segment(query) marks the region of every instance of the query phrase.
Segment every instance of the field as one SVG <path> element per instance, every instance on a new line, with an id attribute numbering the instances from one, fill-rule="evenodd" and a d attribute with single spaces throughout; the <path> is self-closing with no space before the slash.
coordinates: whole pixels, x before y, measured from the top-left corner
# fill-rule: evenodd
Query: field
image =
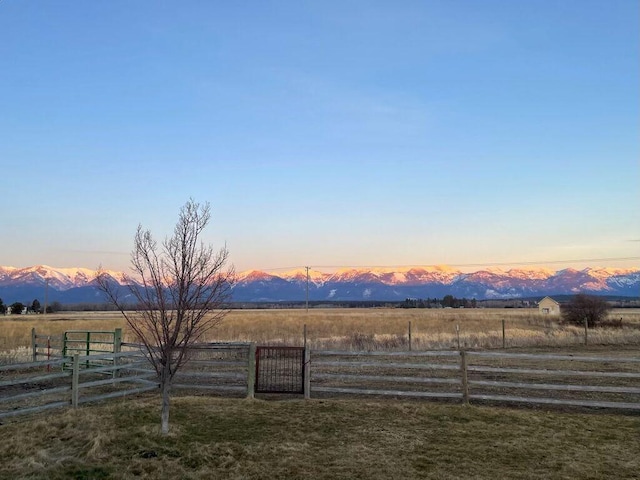
<path id="1" fill-rule="evenodd" d="M 290 345 L 303 345 L 304 324 L 307 326 L 307 340 L 312 349 L 383 350 L 408 350 L 409 323 L 411 323 L 412 349 L 489 348 L 502 348 L 502 321 L 505 326 L 505 346 L 510 347 L 547 347 L 572 346 L 584 343 L 584 328 L 560 325 L 558 318 L 542 315 L 533 309 L 313 309 L 286 310 L 267 309 L 263 310 L 233 310 L 218 327 L 210 332 L 207 341 L 249 341 L 261 344 Z M 120 314 L 113 312 L 64 312 L 55 314 L 32 316 L 0 316 L 0 354 L 5 358 L 23 359 L 28 357 L 32 328 L 45 335 L 59 335 L 67 330 L 111 330 L 123 327 L 125 340 L 133 341 Z M 595 345 L 640 345 L 640 309 L 622 309 L 612 311 L 609 319 L 621 322 L 622 327 L 606 327 L 593 329 L 588 332 L 588 343 Z"/>
<path id="2" fill-rule="evenodd" d="M 390 479 L 488 479 L 507 478 L 530 479 L 636 479 L 640 470 L 640 417 L 603 414 L 588 414 L 479 407 L 400 401 L 311 400 L 271 401 L 188 397 L 175 399 L 172 409 L 172 433 L 164 438 L 159 434 L 157 398 L 119 400 L 108 404 L 34 417 L 0 427 L 3 436 L 12 440 L 0 443 L 0 478 L 5 479 L 129 479 L 133 478 L 180 479 Z"/>
<path id="3" fill-rule="evenodd" d="M 0 431 L 9 441 L 0 443 L 0 479 L 124 479 L 133 478 L 174 479 L 244 478 L 445 479 L 470 478 L 569 479 L 633 479 L 640 470 L 640 415 L 631 413 L 621 414 L 565 408 L 504 408 L 493 406 L 468 406 L 416 400 L 380 400 L 368 398 L 264 401 L 200 396 L 179 396 L 172 399 L 171 434 L 164 437 L 159 433 L 159 397 L 147 394 L 90 406 L 3 420 Z M 635 356 L 640 340 L 640 310 L 612 311 L 611 319 L 622 320 L 622 326 L 589 330 L 589 346 L 584 348 L 584 329 L 559 325 L 556 320 L 531 310 L 498 309 L 492 310 L 312 309 L 308 313 L 303 310 L 232 310 L 207 341 L 252 341 L 264 344 L 302 345 L 305 324 L 308 343 L 315 349 L 382 350 L 407 350 L 410 321 L 413 349 L 469 347 L 474 348 L 501 348 L 503 319 L 507 346 L 522 350 L 586 351 L 594 354 Z M 125 340 L 133 341 L 119 313 L 68 312 L 44 316 L 9 316 L 0 318 L 0 363 L 29 360 L 32 327 L 40 334 L 58 335 L 67 330 L 125 330 Z"/>

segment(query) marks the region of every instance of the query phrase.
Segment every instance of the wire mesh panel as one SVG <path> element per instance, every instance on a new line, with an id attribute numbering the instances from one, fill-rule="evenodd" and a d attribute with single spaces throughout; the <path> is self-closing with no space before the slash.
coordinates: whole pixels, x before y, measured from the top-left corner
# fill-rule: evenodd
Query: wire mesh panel
<path id="1" fill-rule="evenodd" d="M 256 349 L 256 370 L 255 391 L 258 393 L 304 393 L 304 347 L 265 346 L 258 346 Z"/>

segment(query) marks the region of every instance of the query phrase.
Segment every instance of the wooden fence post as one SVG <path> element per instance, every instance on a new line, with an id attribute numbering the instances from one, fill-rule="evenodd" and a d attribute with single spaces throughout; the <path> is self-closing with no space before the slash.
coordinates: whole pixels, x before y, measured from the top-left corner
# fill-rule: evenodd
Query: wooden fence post
<path id="1" fill-rule="evenodd" d="M 87 358 L 86 363 L 86 368 L 90 368 L 90 363 L 88 358 L 91 352 L 90 353 L 91 347 L 90 349 L 91 341 L 91 332 L 87 330 L 86 335 L 86 350 L 85 348 Z"/>
<path id="2" fill-rule="evenodd" d="M 310 350 L 307 346 L 304 350 L 304 365 L 303 374 L 304 386 L 303 384 L 304 398 L 307 399 L 311 399 L 311 380 L 310 357 Z"/>
<path id="3" fill-rule="evenodd" d="M 255 379 L 256 371 L 255 367 L 256 347 L 255 343 L 251 343 L 248 350 L 247 373 L 247 398 L 255 399 Z"/>
<path id="4" fill-rule="evenodd" d="M 460 353 L 461 357 L 461 365 L 460 363 L 461 375 L 462 398 L 464 404 L 467 405 L 469 404 L 469 394 L 468 379 L 467 358 L 466 351 L 462 350 Z"/>
<path id="5" fill-rule="evenodd" d="M 459 351 L 460 349 L 460 329 L 459 324 L 456 324 L 456 328 L 457 342 L 457 347 Z"/>
<path id="6" fill-rule="evenodd" d="M 114 332 L 114 353 L 120 353 L 121 351 L 122 335 L 122 329 L 120 328 L 116 328 Z"/>
<path id="7" fill-rule="evenodd" d="M 47 362 L 49 362 L 51 358 L 51 335 L 47 336 L 47 355 L 46 353 Z M 50 371 L 51 367 L 50 363 L 47 363 L 47 371 Z"/>
<path id="8" fill-rule="evenodd" d="M 36 329 L 32 328 L 31 332 L 31 336 L 32 356 L 32 361 L 35 362 L 37 361 L 37 348 Z"/>
<path id="9" fill-rule="evenodd" d="M 73 408 L 77 408 L 79 403 L 79 370 L 80 366 L 79 361 L 79 357 L 78 353 L 73 355 L 72 370 L 72 394 L 71 403 Z"/>
<path id="10" fill-rule="evenodd" d="M 502 319 L 502 348 L 504 349 L 506 348 L 506 344 L 505 327 L 505 319 Z"/>
<path id="11" fill-rule="evenodd" d="M 584 330 L 585 342 L 585 346 L 589 345 L 588 344 L 588 320 L 585 316 L 584 323 Z"/>
<path id="12" fill-rule="evenodd" d="M 122 335 L 122 328 L 116 328 L 114 332 L 114 336 L 113 353 L 118 355 L 121 351 Z M 119 365 L 119 357 L 114 354 L 113 362 L 113 366 L 116 367 Z M 119 370 L 113 370 L 112 377 L 115 378 L 119 376 Z"/>
<path id="13" fill-rule="evenodd" d="M 413 350 L 412 349 L 412 326 L 411 321 L 409 321 L 408 326 L 408 341 L 409 351 Z"/>

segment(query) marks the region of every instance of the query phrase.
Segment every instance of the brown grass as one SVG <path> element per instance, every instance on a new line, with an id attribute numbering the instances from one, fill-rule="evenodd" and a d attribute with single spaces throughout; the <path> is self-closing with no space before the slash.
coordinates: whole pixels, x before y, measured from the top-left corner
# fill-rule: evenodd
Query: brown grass
<path id="1" fill-rule="evenodd" d="M 0 442 L 0 479 L 65 479 L 69 478 L 116 479 L 205 479 L 216 478 L 239 479 L 380 479 L 397 478 L 410 479 L 507 478 L 532 479 L 632 479 L 640 469 L 640 436 L 640 417 L 603 414 L 587 414 L 446 405 L 419 402 L 337 401 L 260 401 L 187 397 L 174 399 L 171 435 L 164 437 L 159 434 L 157 400 L 153 398 L 124 400 L 104 405 L 64 411 L 55 415 L 40 415 L 1 427 L 3 435 L 12 441 Z"/>
<path id="2" fill-rule="evenodd" d="M 561 325 L 558 318 L 542 315 L 531 309 L 311 309 L 307 312 L 302 309 L 280 310 L 232 310 L 221 324 L 209 334 L 208 341 L 248 341 L 264 344 L 303 345 L 303 325 L 307 324 L 309 346 L 316 349 L 378 350 L 408 349 L 408 326 L 411 321 L 413 349 L 446 349 L 458 347 L 458 339 L 461 348 L 500 348 L 502 344 L 502 321 L 505 320 L 506 347 L 551 346 L 566 346 L 584 343 L 584 332 L 583 328 Z M 111 330 L 122 327 L 127 341 L 132 341 L 121 315 L 115 312 L 66 312 L 43 316 L 6 316 L 0 319 L 0 351 L 6 357 L 28 357 L 32 327 L 42 334 L 59 335 L 68 330 Z M 589 343 L 614 345 L 629 344 L 640 344 L 640 309 L 621 309 L 612 311 L 610 319 L 617 322 L 622 318 L 622 327 L 613 326 L 593 329 L 589 333 Z"/>
<path id="3" fill-rule="evenodd" d="M 367 349 L 406 349 L 408 344 L 408 328 L 411 321 L 413 347 L 418 349 L 453 348 L 458 346 L 458 326 L 461 347 L 474 348 L 494 348 L 502 346 L 502 320 L 505 319 L 507 346 L 522 346 L 542 344 L 557 345 L 568 345 L 582 342 L 584 331 L 580 328 L 560 325 L 559 319 L 539 314 L 537 310 L 509 309 L 311 309 L 308 313 L 303 310 L 248 310 L 233 311 L 213 333 L 212 339 L 250 341 L 261 343 L 301 345 L 303 341 L 303 328 L 307 324 L 308 340 L 312 348 L 336 348 L 357 349 L 363 346 Z M 640 343 L 640 310 L 617 310 L 612 313 L 611 318 L 623 317 L 622 328 L 599 328 L 592 331 L 589 339 L 594 343 Z"/>
<path id="4" fill-rule="evenodd" d="M 113 400 L 109 404 L 6 420 L 0 431 L 10 441 L 0 442 L 0 479 L 133 478 L 173 479 L 246 478 L 451 479 L 464 478 L 575 479 L 632 479 L 640 469 L 640 416 L 567 412 L 549 410 L 468 407 L 415 401 L 337 400 L 286 401 L 274 402 L 198 397 L 174 398 L 172 410 L 172 434 L 165 438 L 159 434 L 159 400 L 154 396 Z M 294 344 L 302 343 L 302 329 L 306 323 L 312 348 L 405 349 L 408 324 L 411 320 L 415 346 L 451 348 L 458 341 L 454 325 L 460 325 L 461 343 L 494 345 L 501 342 L 501 324 L 504 317 L 511 345 L 573 345 L 581 341 L 581 330 L 561 326 L 528 310 L 324 310 L 269 310 L 232 312 L 208 340 L 234 340 Z M 70 313 L 43 317 L 6 317 L 0 321 L 0 351 L 10 352 L 22 347 L 28 357 L 31 327 L 48 334 L 59 334 L 67 330 L 111 330 L 125 325 L 117 314 Z M 590 343 L 639 343 L 640 313 L 622 310 L 623 327 L 591 330 Z M 611 346 L 590 346 L 588 351 L 612 350 Z M 633 355 L 635 351 L 615 346 Z"/>

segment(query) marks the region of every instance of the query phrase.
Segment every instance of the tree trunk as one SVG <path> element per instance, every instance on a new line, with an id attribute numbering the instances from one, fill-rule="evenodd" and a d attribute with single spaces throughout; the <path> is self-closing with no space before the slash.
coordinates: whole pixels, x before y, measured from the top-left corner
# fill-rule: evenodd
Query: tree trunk
<path id="1" fill-rule="evenodd" d="M 164 436 L 169 433 L 169 420 L 170 398 L 170 394 L 171 380 L 168 367 L 165 367 L 162 373 L 161 378 L 162 401 L 161 416 L 161 432 Z"/>

